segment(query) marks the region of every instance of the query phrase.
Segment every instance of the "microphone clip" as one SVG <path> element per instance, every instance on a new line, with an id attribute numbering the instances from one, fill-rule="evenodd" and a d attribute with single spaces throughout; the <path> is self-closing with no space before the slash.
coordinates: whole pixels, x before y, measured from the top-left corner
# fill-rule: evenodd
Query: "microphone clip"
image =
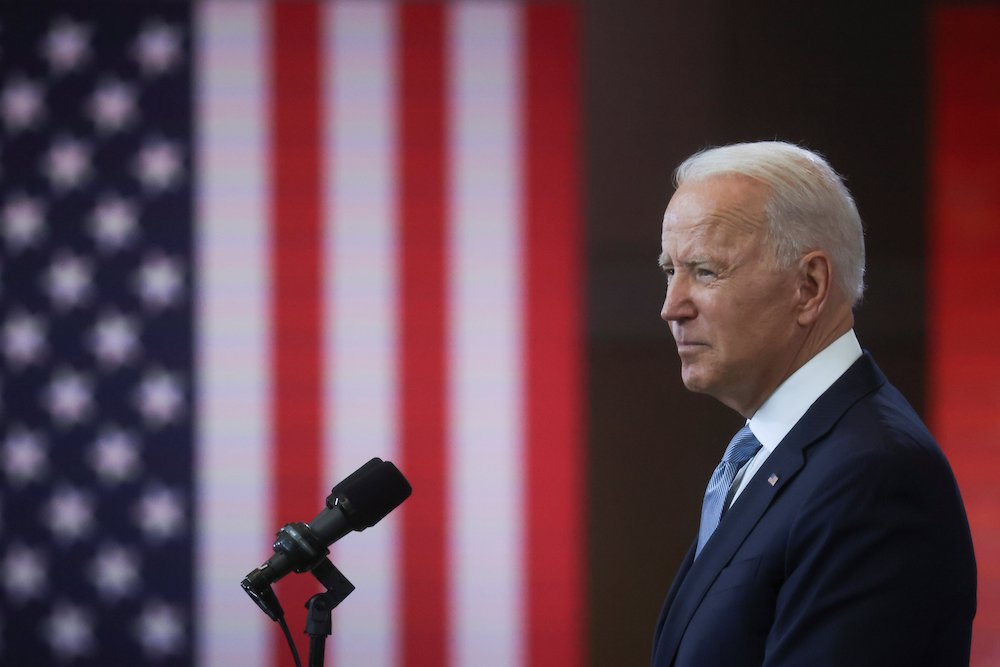
<path id="1" fill-rule="evenodd" d="M 331 606 L 331 609 L 341 602 L 355 587 L 338 571 L 326 557 L 330 552 L 317 537 L 307 524 L 298 522 L 287 524 L 278 531 L 273 547 L 275 556 L 247 575 L 241 583 L 242 587 L 260 608 L 274 621 L 278 621 L 285 614 L 271 587 L 273 580 L 272 571 L 276 566 L 285 565 L 294 572 L 299 573 L 310 571 L 329 591 L 333 588 L 338 591 L 343 590 L 345 584 L 351 588 Z"/>
<path id="2" fill-rule="evenodd" d="M 321 633 L 329 635 L 330 613 L 336 607 L 351 593 L 355 590 L 355 586 L 346 577 L 327 557 L 323 557 L 309 570 L 324 587 L 327 592 L 315 595 L 305 604 L 310 613 L 307 622 L 307 633 L 313 635 Z M 251 573 L 241 582 L 241 586 L 267 616 L 277 623 L 284 616 L 284 612 L 270 584 L 260 574 L 258 569 Z M 300 573 L 306 570 L 295 570 Z"/>

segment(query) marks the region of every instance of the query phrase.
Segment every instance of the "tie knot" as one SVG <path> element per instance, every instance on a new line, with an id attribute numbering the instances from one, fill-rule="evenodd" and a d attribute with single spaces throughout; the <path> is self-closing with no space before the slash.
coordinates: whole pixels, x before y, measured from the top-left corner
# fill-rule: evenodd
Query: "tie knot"
<path id="1" fill-rule="evenodd" d="M 735 464 L 739 468 L 752 458 L 761 446 L 761 444 L 756 438 L 748 426 L 744 426 L 735 434 L 727 447 L 723 457 L 723 462 Z"/>

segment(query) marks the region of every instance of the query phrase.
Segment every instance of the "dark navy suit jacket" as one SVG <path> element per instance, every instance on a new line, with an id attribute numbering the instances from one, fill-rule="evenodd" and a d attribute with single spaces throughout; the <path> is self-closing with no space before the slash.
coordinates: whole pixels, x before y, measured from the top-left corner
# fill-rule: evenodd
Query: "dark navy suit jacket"
<path id="1" fill-rule="evenodd" d="M 679 569 L 656 627 L 652 661 L 653 667 L 737 667 L 747 665 L 815 666 L 968 665 L 976 596 L 975 562 L 967 517 L 951 469 L 935 441 L 903 396 L 892 386 L 866 353 L 812 405 L 748 483 L 696 560 L 693 545 Z"/>

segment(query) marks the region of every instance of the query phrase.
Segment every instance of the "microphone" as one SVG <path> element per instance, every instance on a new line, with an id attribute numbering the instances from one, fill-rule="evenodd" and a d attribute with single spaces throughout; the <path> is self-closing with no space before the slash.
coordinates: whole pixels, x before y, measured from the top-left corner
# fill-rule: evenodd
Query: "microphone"
<path id="1" fill-rule="evenodd" d="M 376 524 L 410 496 L 413 489 L 395 465 L 376 457 L 370 460 L 335 486 L 326 500 L 326 507 L 309 524 L 298 522 L 284 525 L 278 532 L 273 547 L 274 555 L 259 567 L 248 574 L 241 583 L 244 590 L 272 620 L 277 621 L 284 615 L 271 588 L 272 584 L 291 572 L 301 573 L 310 571 L 324 563 L 329 552 L 328 546 L 353 531 L 361 531 Z"/>

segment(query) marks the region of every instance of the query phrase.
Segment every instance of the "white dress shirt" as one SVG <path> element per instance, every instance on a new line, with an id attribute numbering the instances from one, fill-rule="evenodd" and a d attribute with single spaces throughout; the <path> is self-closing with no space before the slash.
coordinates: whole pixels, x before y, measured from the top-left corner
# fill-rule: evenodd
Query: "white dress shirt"
<path id="1" fill-rule="evenodd" d="M 747 463 L 740 484 L 733 497 L 733 503 L 755 474 L 782 440 L 812 405 L 863 353 L 854 331 L 850 330 L 832 343 L 799 368 L 780 385 L 746 423 L 762 446 L 755 456 Z"/>

